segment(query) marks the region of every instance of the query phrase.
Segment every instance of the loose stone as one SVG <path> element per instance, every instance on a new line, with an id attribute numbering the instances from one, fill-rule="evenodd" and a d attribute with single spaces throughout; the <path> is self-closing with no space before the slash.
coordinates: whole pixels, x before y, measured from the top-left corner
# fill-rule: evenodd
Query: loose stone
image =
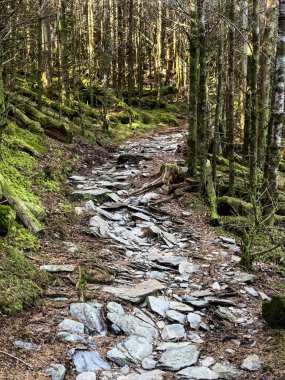
<path id="1" fill-rule="evenodd" d="M 219 378 L 218 374 L 206 367 L 189 367 L 182 370 L 177 373 L 177 378 L 181 380 L 214 380 Z"/>
<path id="2" fill-rule="evenodd" d="M 86 303 L 74 303 L 70 305 L 70 312 L 71 316 L 81 322 L 92 332 L 97 332 L 103 336 L 105 335 L 101 314 L 100 310 L 95 308 L 90 305 Z"/>
<path id="3" fill-rule="evenodd" d="M 185 331 L 184 327 L 180 324 L 174 324 L 170 325 L 166 325 L 163 329 L 161 333 L 161 335 L 162 339 L 166 341 L 171 340 L 177 340 L 181 339 L 185 337 Z"/>
<path id="4" fill-rule="evenodd" d="M 69 319 L 65 319 L 58 325 L 58 329 L 62 331 L 65 331 L 74 333 L 83 334 L 84 332 L 84 324 L 80 322 Z"/>
<path id="5" fill-rule="evenodd" d="M 218 374 L 219 378 L 218 376 L 219 379 L 232 380 L 239 378 L 241 376 L 242 372 L 234 367 L 230 365 L 223 365 L 219 363 L 216 363 L 212 368 L 213 371 Z"/>
<path id="6" fill-rule="evenodd" d="M 64 380 L 65 375 L 66 371 L 66 369 L 63 365 L 59 364 L 52 364 L 45 368 L 44 372 L 45 372 L 51 375 L 52 379 L 53 380 Z"/>
<path id="7" fill-rule="evenodd" d="M 165 351 L 162 355 L 158 362 L 157 367 L 163 370 L 170 371 L 179 371 L 179 370 L 187 367 L 197 363 L 199 355 L 199 351 L 197 350 L 196 346 L 188 344 L 187 346 L 176 348 L 170 348 Z"/>
<path id="8" fill-rule="evenodd" d="M 254 372 L 254 371 L 258 371 L 262 369 L 262 364 L 260 358 L 255 354 L 251 355 L 250 355 L 246 358 L 244 360 L 241 366 L 241 368 L 246 370 Z"/>
<path id="9" fill-rule="evenodd" d="M 102 359 L 97 351 L 76 350 L 74 354 L 73 355 L 73 361 L 76 371 L 80 373 L 85 372 L 99 371 L 104 369 L 106 370 L 110 370 L 110 366 L 107 362 Z"/>

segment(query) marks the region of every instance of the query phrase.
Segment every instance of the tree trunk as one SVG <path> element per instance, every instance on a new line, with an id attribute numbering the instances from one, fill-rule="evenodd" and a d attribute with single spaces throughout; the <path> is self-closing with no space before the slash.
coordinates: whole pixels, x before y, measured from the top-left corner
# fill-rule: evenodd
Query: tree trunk
<path id="1" fill-rule="evenodd" d="M 229 195 L 232 196 L 234 195 L 235 178 L 235 169 L 234 146 L 234 132 L 235 126 L 234 107 L 235 85 L 234 69 L 235 67 L 235 31 L 234 27 L 230 26 L 229 33 L 228 69 L 228 79 L 229 83 L 228 94 L 228 101 L 227 124 L 227 141 L 228 147 L 229 169 Z M 229 18 L 232 24 L 236 23 L 235 22 L 235 0 L 230 0 Z"/>
<path id="2" fill-rule="evenodd" d="M 272 116 L 272 137 L 268 147 L 268 165 L 267 174 L 265 178 L 265 182 L 267 187 L 266 191 L 265 206 L 264 213 L 273 220 L 273 216 L 276 209 L 277 195 L 277 183 L 279 163 L 282 147 L 282 137 L 284 117 L 284 101 L 285 99 L 284 94 L 285 72 L 285 0 L 279 0 L 278 34 L 278 42 L 275 73 L 274 96 L 274 112 Z"/>

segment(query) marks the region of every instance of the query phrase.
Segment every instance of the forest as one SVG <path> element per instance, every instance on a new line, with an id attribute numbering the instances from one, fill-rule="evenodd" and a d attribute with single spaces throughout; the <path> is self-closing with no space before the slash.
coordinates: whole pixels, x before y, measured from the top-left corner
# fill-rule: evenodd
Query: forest
<path id="1" fill-rule="evenodd" d="M 285 378 L 285 133 L 284 116 L 285 94 L 285 0 L 0 0 L 0 375 L 0 379 L 55 380 L 182 380 L 233 379 L 280 380 Z"/>

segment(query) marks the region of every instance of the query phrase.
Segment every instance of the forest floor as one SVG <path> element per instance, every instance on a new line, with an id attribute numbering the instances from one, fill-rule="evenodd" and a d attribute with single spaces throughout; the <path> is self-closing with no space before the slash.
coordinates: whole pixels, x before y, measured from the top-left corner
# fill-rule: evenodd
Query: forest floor
<path id="1" fill-rule="evenodd" d="M 76 213 L 62 219 L 56 211 L 56 201 L 49 199 L 49 221 L 46 234 L 41 241 L 41 253 L 30 257 L 37 265 L 52 265 L 46 269 L 54 271 L 52 283 L 48 286 L 43 297 L 32 309 L 12 318 L 1 319 L 0 379 L 43 380 L 76 379 L 80 372 L 95 372 L 98 380 L 121 379 L 137 380 L 166 379 L 285 379 L 285 372 L 275 367 L 272 351 L 272 334 L 260 316 L 262 300 L 274 294 L 274 278 L 263 275 L 262 268 L 252 274 L 247 274 L 239 267 L 240 249 L 237 243 L 222 232 L 210 226 L 207 220 L 207 208 L 197 194 L 168 195 L 167 185 L 147 190 L 143 186 L 155 180 L 162 163 L 176 163 L 184 170 L 185 162 L 177 149 L 185 139 L 184 126 L 147 133 L 146 137 L 134 138 L 113 152 L 101 167 L 83 166 L 63 186 L 64 192 L 74 205 Z M 117 161 L 121 154 L 131 154 L 125 163 Z M 90 373 L 77 378 L 87 380 L 97 378 Z"/>

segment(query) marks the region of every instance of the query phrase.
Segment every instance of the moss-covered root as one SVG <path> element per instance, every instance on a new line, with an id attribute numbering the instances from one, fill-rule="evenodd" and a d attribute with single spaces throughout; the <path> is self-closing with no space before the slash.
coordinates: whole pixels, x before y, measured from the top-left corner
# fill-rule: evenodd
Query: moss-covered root
<path id="1" fill-rule="evenodd" d="M 26 206 L 24 202 L 20 200 L 18 196 L 16 196 L 12 188 L 8 184 L 3 176 L 0 173 L 0 188 L 2 192 L 4 197 L 12 208 L 14 209 L 18 217 L 24 225 L 27 228 L 34 233 L 37 233 L 43 229 L 42 225 L 40 223 Z"/>
<path id="2" fill-rule="evenodd" d="M 253 209 L 253 205 L 250 203 L 243 201 L 240 199 L 232 197 L 226 196 L 222 196 L 224 197 L 218 197 L 217 200 L 217 209 L 219 214 L 222 215 L 241 215 L 245 216 L 250 214 L 251 213 Z"/>
<path id="3" fill-rule="evenodd" d="M 269 325 L 270 326 L 275 328 L 277 327 L 281 328 L 285 328 L 285 296 L 274 296 L 270 302 L 266 301 L 263 303 L 262 310 L 262 314 L 264 318 Z"/>
<path id="4" fill-rule="evenodd" d="M 19 108 L 32 119 L 38 122 L 44 130 L 45 134 L 60 141 L 67 143 L 72 143 L 72 131 L 66 123 L 58 121 L 51 117 L 43 113 L 38 110 L 28 102 L 22 98 L 18 96 L 15 102 L 17 107 Z"/>
<path id="5" fill-rule="evenodd" d="M 215 189 L 214 184 L 212 178 L 212 174 L 211 165 L 210 161 L 207 161 L 206 168 L 206 189 L 207 195 L 210 205 L 210 216 L 211 224 L 215 225 L 215 226 L 219 225 L 219 215 L 217 211 L 217 202 Z"/>

